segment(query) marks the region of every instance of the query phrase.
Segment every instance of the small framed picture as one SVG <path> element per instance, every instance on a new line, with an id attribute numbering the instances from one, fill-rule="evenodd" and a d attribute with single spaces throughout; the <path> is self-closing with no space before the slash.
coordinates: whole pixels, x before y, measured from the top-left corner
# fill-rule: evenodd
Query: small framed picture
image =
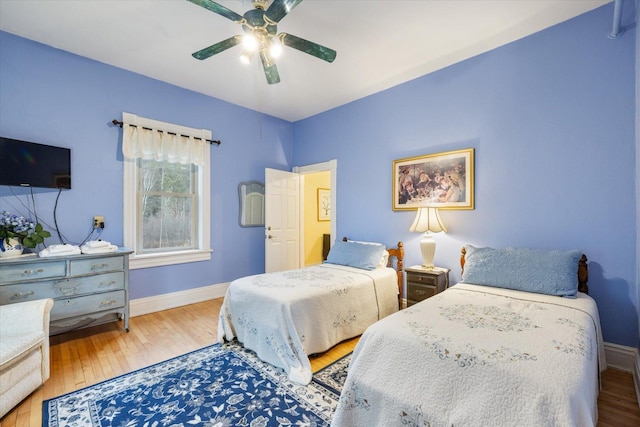
<path id="1" fill-rule="evenodd" d="M 331 193 L 330 189 L 322 188 L 317 188 L 317 221 L 330 221 L 331 201 Z"/>
<path id="2" fill-rule="evenodd" d="M 423 206 L 436 207 L 442 209 L 474 209 L 474 149 L 471 148 L 395 160 L 393 164 L 393 210 L 413 210 Z"/>

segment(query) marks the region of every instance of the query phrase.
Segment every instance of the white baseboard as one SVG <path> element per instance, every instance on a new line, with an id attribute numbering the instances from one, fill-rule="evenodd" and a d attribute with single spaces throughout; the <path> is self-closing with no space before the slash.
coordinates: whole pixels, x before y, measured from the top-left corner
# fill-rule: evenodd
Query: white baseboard
<path id="1" fill-rule="evenodd" d="M 640 403 L 640 356 L 637 349 L 635 348 L 604 342 L 605 354 L 607 366 L 624 371 L 632 373 L 637 400 Z"/>
<path id="2" fill-rule="evenodd" d="M 637 365 L 638 353 L 637 349 L 634 348 L 605 342 L 604 344 L 606 361 L 608 367 L 610 367 L 632 373 L 638 371 L 633 365 Z"/>
<path id="3" fill-rule="evenodd" d="M 144 298 L 134 299 L 130 301 L 130 317 L 133 317 L 178 307 L 217 298 L 224 297 L 227 288 L 229 284 L 228 282 L 181 291 Z"/>

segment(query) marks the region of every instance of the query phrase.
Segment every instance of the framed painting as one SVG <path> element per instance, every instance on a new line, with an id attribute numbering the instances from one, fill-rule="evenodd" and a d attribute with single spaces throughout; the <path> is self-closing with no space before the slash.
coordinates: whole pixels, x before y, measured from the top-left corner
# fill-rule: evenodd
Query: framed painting
<path id="1" fill-rule="evenodd" d="M 423 206 L 436 207 L 442 209 L 474 209 L 474 148 L 439 153 L 395 160 L 393 164 L 393 210 L 413 210 Z"/>
<path id="2" fill-rule="evenodd" d="M 317 188 L 317 221 L 330 221 L 331 198 L 331 194 L 330 189 L 322 188 Z"/>

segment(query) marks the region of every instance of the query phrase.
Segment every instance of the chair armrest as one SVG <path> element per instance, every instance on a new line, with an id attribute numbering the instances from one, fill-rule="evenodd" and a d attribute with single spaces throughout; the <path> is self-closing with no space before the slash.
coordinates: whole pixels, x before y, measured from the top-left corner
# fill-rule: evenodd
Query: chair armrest
<path id="1" fill-rule="evenodd" d="M 50 312 L 54 303 L 53 299 L 41 299 L 39 300 L 29 301 L 5 305 L 0 306 L 0 336 L 4 336 L 15 335 L 26 332 L 43 331 L 48 338 L 49 333 L 49 328 Z"/>

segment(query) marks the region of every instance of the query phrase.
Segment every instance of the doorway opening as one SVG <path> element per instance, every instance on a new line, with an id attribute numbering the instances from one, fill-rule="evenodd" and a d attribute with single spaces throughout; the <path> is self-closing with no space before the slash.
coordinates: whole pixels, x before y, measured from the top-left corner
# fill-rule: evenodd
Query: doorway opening
<path id="1" fill-rule="evenodd" d="M 301 267 L 322 263 L 329 249 L 335 241 L 337 228 L 336 215 L 336 177 L 338 161 L 334 159 L 326 162 L 303 166 L 294 167 L 293 172 L 300 174 L 300 261 Z"/>

